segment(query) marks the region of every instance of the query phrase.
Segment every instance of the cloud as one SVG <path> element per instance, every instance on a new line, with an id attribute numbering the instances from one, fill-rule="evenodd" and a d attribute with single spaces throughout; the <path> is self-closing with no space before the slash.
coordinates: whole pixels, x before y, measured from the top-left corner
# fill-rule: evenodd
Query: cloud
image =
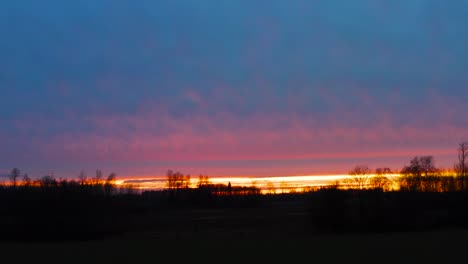
<path id="1" fill-rule="evenodd" d="M 151 103 L 132 114 L 97 114 L 86 119 L 93 129 L 78 132 L 68 131 L 51 137 L 47 143 L 34 142 L 49 159 L 67 159 L 83 162 L 95 161 L 128 162 L 172 161 L 218 161 L 241 160 L 326 159 L 362 158 L 362 159 L 409 156 L 420 154 L 447 155 L 453 152 L 453 146 L 468 133 L 468 127 L 458 122 L 458 115 L 464 105 L 432 93 L 426 103 L 432 107 L 416 106 L 414 111 L 402 116 L 394 110 L 380 106 L 378 100 L 367 95 L 362 100 L 362 94 L 357 95 L 363 103 L 353 107 L 343 106 L 334 111 L 321 114 L 312 113 L 270 113 L 262 111 L 243 116 L 217 108 L 211 108 L 210 101 L 192 92 L 190 98 L 194 98 L 200 108 L 181 115 L 171 115 L 171 102 L 165 105 Z M 213 105 L 225 99 L 221 97 L 213 99 Z"/>
<path id="2" fill-rule="evenodd" d="M 467 38 L 464 12 L 467 4 L 435 1 L 365 1 L 345 3 L 329 0 L 267 3 L 221 3 L 193 1 L 184 3 L 154 2 L 131 4 L 127 1 L 104 1 L 90 6 L 78 4 L 72 8 L 52 8 L 48 5 L 30 6 L 42 11 L 6 4 L 7 21 L 0 18 L 0 33 L 10 38 L 0 49 L 0 55 L 8 67 L 0 79 L 2 94 L 0 109 L 0 157 L 6 165 L 66 166 L 96 162 L 118 165 L 133 163 L 135 168 L 146 162 L 210 162 L 213 171 L 216 162 L 223 162 L 228 169 L 237 173 L 243 170 L 230 162 L 247 160 L 270 161 L 269 165 L 248 169 L 262 173 L 281 161 L 303 160 L 303 164 L 286 165 L 291 170 L 307 171 L 306 161 L 329 159 L 355 161 L 418 154 L 449 155 L 455 145 L 467 136 L 468 122 L 464 116 L 466 98 Z M 450 167 L 448 157 L 443 164 Z"/>

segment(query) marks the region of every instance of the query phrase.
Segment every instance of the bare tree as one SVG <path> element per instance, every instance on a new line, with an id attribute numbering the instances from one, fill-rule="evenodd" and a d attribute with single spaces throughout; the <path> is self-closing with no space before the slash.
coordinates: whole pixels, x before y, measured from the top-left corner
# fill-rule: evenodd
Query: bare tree
<path id="1" fill-rule="evenodd" d="M 434 162 L 434 160 L 433 156 L 423 156 L 419 157 L 421 168 L 422 174 L 425 176 L 432 175 L 437 172 L 440 171 L 435 167 Z"/>
<path id="2" fill-rule="evenodd" d="M 24 186 L 30 186 L 32 182 L 31 178 L 27 175 L 29 174 L 25 174 L 23 177 L 23 182 Z"/>
<path id="3" fill-rule="evenodd" d="M 96 169 L 96 175 L 93 179 L 93 184 L 96 184 L 97 185 L 101 183 L 103 176 L 101 175 L 103 175 L 102 171 L 98 169 L 97 171 Z"/>
<path id="4" fill-rule="evenodd" d="M 347 182 L 350 184 L 350 188 L 352 188 L 362 190 L 368 187 L 369 179 L 371 173 L 371 169 L 364 165 L 358 165 L 350 171 L 349 175 L 353 177 Z"/>
<path id="5" fill-rule="evenodd" d="M 20 178 L 20 170 L 17 168 L 13 168 L 10 173 L 9 178 L 11 182 L 13 187 L 16 187 L 17 185 L 17 180 L 19 176 Z"/>
<path id="6" fill-rule="evenodd" d="M 270 182 L 272 181 L 267 181 L 266 184 L 266 190 L 267 190 L 269 194 L 275 194 L 276 192 L 276 191 L 274 183 Z"/>
<path id="7" fill-rule="evenodd" d="M 459 143 L 459 146 L 457 150 L 458 152 L 458 162 L 455 166 L 455 170 L 459 176 L 466 176 L 468 168 L 468 142 L 461 142 L 463 143 Z"/>
<path id="8" fill-rule="evenodd" d="M 187 189 L 188 188 L 190 187 L 191 177 L 190 175 L 185 175 L 183 178 L 183 188 Z"/>
<path id="9" fill-rule="evenodd" d="M 167 173 L 167 187 L 170 189 L 176 189 L 177 174 L 171 170 L 168 170 Z"/>
<path id="10" fill-rule="evenodd" d="M 104 185 L 105 191 L 107 194 L 111 194 L 113 189 L 114 189 L 115 185 L 116 175 L 115 173 L 111 173 L 107 178 Z"/>
<path id="11" fill-rule="evenodd" d="M 79 182 L 81 186 L 82 184 L 82 186 L 86 184 L 87 180 L 87 177 L 84 171 L 81 171 L 79 177 Z"/>
<path id="12" fill-rule="evenodd" d="M 167 187 L 172 190 L 178 190 L 184 188 L 189 188 L 190 184 L 190 175 L 183 175 L 182 173 L 178 172 L 173 172 L 172 170 L 168 170 L 167 175 Z"/>
<path id="13" fill-rule="evenodd" d="M 435 167 L 434 163 L 434 160 L 432 156 L 419 156 L 421 157 L 416 156 L 410 161 L 410 165 L 404 167 L 402 171 L 400 172 L 405 176 L 425 176 L 432 175 L 437 172 L 440 171 Z"/>
<path id="14" fill-rule="evenodd" d="M 383 190 L 387 190 L 390 188 L 391 182 L 388 178 L 388 175 L 392 174 L 392 172 L 390 168 L 384 167 L 386 168 L 377 168 L 375 171 L 375 176 L 371 178 L 370 183 L 372 187 L 373 188 Z"/>
<path id="15" fill-rule="evenodd" d="M 382 168 L 377 168 L 375 171 L 376 175 L 382 175 L 386 176 L 387 175 L 392 174 L 392 172 L 390 168 L 386 167 Z"/>
<path id="16" fill-rule="evenodd" d="M 57 187 L 58 183 L 58 182 L 52 174 L 51 175 L 47 175 L 42 177 L 39 181 L 39 185 L 42 187 L 49 188 L 53 187 Z"/>
<path id="17" fill-rule="evenodd" d="M 197 187 L 200 188 L 206 187 L 210 185 L 211 184 L 208 176 L 206 176 L 200 175 L 198 180 Z"/>
<path id="18" fill-rule="evenodd" d="M 434 189 L 432 185 L 433 181 L 433 177 L 441 171 L 434 166 L 434 160 L 432 156 L 415 156 L 410 162 L 410 164 L 404 167 L 401 172 L 402 177 L 399 178 L 400 190 L 412 191 L 413 192 L 429 190 Z"/>

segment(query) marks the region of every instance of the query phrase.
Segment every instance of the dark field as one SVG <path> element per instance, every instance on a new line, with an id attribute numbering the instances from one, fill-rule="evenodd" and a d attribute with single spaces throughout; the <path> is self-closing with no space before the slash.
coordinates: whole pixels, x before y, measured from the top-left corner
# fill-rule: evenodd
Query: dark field
<path id="1" fill-rule="evenodd" d="M 72 242 L 1 242 L 0 250 L 5 263 L 80 263 L 154 263 L 171 261 L 187 263 L 197 261 L 222 263 L 227 262 L 287 262 L 315 262 L 390 263 L 410 262 L 443 263 L 466 259 L 468 244 L 468 231 L 463 229 L 440 229 L 422 232 L 377 233 L 363 234 L 350 233 L 344 234 L 322 234 L 310 227 L 310 207 L 307 199 L 295 197 L 288 200 L 281 199 L 253 208 L 218 208 L 198 209 L 190 208 L 165 210 L 164 213 L 152 212 L 137 214 L 128 220 L 132 225 L 131 230 L 120 235 L 90 241 Z"/>
<path id="2" fill-rule="evenodd" d="M 466 248 L 468 244 L 468 232 L 456 230 L 442 230 L 422 233 L 377 234 L 369 235 L 337 235 L 293 236 L 286 239 L 278 237 L 253 237 L 249 235 L 236 235 L 233 239 L 231 232 L 200 238 L 196 235 L 180 236 L 173 235 L 162 237 L 147 235 L 134 235 L 108 240 L 88 242 L 62 243 L 34 243 L 30 244 L 14 243 L 1 243 L 2 258 L 10 263 L 74 263 L 158 263 L 172 260 L 176 263 L 198 261 L 213 263 L 236 262 L 250 263 L 253 261 L 262 263 L 292 261 L 299 263 L 332 262 L 342 261 L 352 263 L 456 263 L 462 263 L 466 256 Z"/>

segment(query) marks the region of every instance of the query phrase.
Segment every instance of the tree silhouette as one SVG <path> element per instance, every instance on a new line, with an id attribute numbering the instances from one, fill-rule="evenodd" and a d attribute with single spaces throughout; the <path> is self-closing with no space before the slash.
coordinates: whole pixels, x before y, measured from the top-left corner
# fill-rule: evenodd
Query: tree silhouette
<path id="1" fill-rule="evenodd" d="M 459 143 L 459 146 L 457 150 L 458 152 L 458 162 L 455 166 L 455 169 L 458 175 L 461 176 L 466 176 L 467 172 L 468 164 L 468 142 L 461 142 L 463 143 Z"/>
<path id="2" fill-rule="evenodd" d="M 433 174 L 438 172 L 439 170 L 435 167 L 434 162 L 434 158 L 431 156 L 422 156 L 419 158 L 420 162 L 423 176 L 433 175 Z"/>
<path id="3" fill-rule="evenodd" d="M 17 184 L 17 180 L 19 176 L 20 178 L 20 170 L 17 168 L 13 168 L 10 173 L 9 178 L 11 182 L 13 187 L 16 188 Z"/>
<path id="4" fill-rule="evenodd" d="M 401 172 L 402 177 L 400 177 L 399 181 L 401 190 L 412 191 L 436 190 L 438 188 L 434 186 L 435 181 L 437 181 L 437 176 L 440 170 L 436 168 L 434 164 L 434 160 L 432 156 L 415 156 L 410 162 L 410 164 L 404 167 Z"/>
<path id="5" fill-rule="evenodd" d="M 391 169 L 386 167 L 384 168 L 377 168 L 375 171 L 375 176 L 370 179 L 370 183 L 372 187 L 373 188 L 383 190 L 387 190 L 389 189 L 391 185 L 391 181 L 389 180 L 387 176 L 392 173 Z"/>
<path id="6" fill-rule="evenodd" d="M 207 187 L 211 184 L 208 176 L 206 176 L 200 175 L 198 179 L 197 187 L 200 188 Z"/>
<path id="7" fill-rule="evenodd" d="M 267 181 L 266 184 L 266 190 L 267 190 L 269 194 L 275 194 L 276 192 L 274 183 L 273 183 L 269 181 Z"/>
<path id="8" fill-rule="evenodd" d="M 42 187 L 46 188 L 57 187 L 58 183 L 58 182 L 53 175 L 45 175 L 47 176 L 43 176 L 39 181 L 39 185 Z"/>
<path id="9" fill-rule="evenodd" d="M 435 173 L 439 171 L 435 166 L 434 164 L 434 160 L 432 156 L 419 156 L 421 157 L 416 156 L 410 161 L 410 165 L 404 167 L 402 171 L 401 172 L 402 175 L 409 176 L 427 176 Z"/>
<path id="10" fill-rule="evenodd" d="M 352 169 L 349 173 L 349 175 L 353 177 L 346 182 L 351 186 L 348 187 L 357 189 L 362 190 L 366 188 L 369 182 L 369 178 L 371 173 L 371 169 L 364 165 L 357 165 L 356 167 Z"/>
<path id="11" fill-rule="evenodd" d="M 87 179 L 86 175 L 84 171 L 81 171 L 79 177 L 78 177 L 80 185 L 82 185 L 82 186 L 86 184 L 87 180 Z"/>
<path id="12" fill-rule="evenodd" d="M 190 175 L 183 175 L 182 173 L 178 172 L 173 172 L 172 170 L 168 170 L 167 175 L 167 187 L 172 190 L 178 190 L 183 188 L 185 189 L 189 188 L 190 184 Z"/>
<path id="13" fill-rule="evenodd" d="M 107 178 L 104 185 L 105 191 L 107 194 L 111 194 L 113 189 L 115 185 L 116 175 L 115 173 L 111 173 Z"/>
<path id="14" fill-rule="evenodd" d="M 32 182 L 31 178 L 27 175 L 29 174 L 25 174 L 23 177 L 23 182 L 24 186 L 30 186 Z"/>
<path id="15" fill-rule="evenodd" d="M 103 175 L 102 171 L 98 169 L 97 171 L 96 169 L 96 174 L 94 178 L 92 179 L 94 184 L 98 185 L 99 184 L 101 183 L 103 176 L 101 175 Z"/>

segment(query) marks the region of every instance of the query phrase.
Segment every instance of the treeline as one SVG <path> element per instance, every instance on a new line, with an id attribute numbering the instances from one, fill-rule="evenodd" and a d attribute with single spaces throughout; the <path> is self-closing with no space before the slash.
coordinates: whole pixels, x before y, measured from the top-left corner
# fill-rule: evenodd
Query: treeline
<path id="1" fill-rule="evenodd" d="M 10 182 L 0 186 L 0 225 L 7 228 L 0 229 L 0 240 L 64 240 L 93 239 L 123 233 L 128 227 L 126 222 L 130 215 L 138 209 L 137 194 L 131 186 L 120 187 L 116 185 L 116 176 L 113 172 L 105 178 L 100 170 L 96 171 L 96 175 L 88 180 L 82 173 L 78 180 L 56 178 L 52 175 L 48 175 L 36 180 L 32 180 L 26 175 L 21 176 L 19 169 L 14 168 L 9 175 Z"/>
<path id="2" fill-rule="evenodd" d="M 232 186 L 230 182 L 226 184 L 215 184 L 211 182 L 208 176 L 200 175 L 195 184 L 191 184 L 191 175 L 185 175 L 181 172 L 169 170 L 167 173 L 167 188 L 160 191 L 143 191 L 142 196 L 146 199 L 158 202 L 167 208 L 178 208 L 198 206 L 207 207 L 256 207 L 259 203 L 260 189 L 254 186 Z"/>
<path id="3" fill-rule="evenodd" d="M 363 165 L 358 165 L 349 172 L 350 178 L 330 186 L 336 188 L 345 189 L 374 190 L 411 192 L 461 192 L 468 191 L 468 176 L 466 172 L 461 173 L 456 171 L 447 172 L 435 167 L 433 156 L 416 156 L 411 160 L 409 165 L 405 166 L 400 172 L 394 172 L 387 168 L 378 168 L 374 171 Z"/>
<path id="4" fill-rule="evenodd" d="M 84 172 L 81 172 L 77 180 L 73 179 L 56 178 L 53 174 L 46 175 L 38 179 L 32 180 L 28 174 L 21 175 L 21 171 L 17 168 L 13 168 L 7 177 L 11 182 L 1 185 L 4 189 L 10 187 L 14 189 L 41 187 L 42 188 L 68 188 L 85 190 L 91 188 L 96 190 L 100 189 L 108 193 L 115 189 L 116 181 L 116 173 L 111 173 L 105 178 L 101 170 L 96 170 L 96 173 L 94 177 L 88 179 Z"/>
<path id="5" fill-rule="evenodd" d="M 255 207 L 260 204 L 260 189 L 246 186 L 231 186 L 231 184 L 212 184 L 207 176 L 201 176 L 196 188 L 189 188 L 190 176 L 175 172 L 168 172 L 168 188 L 161 191 L 142 191 L 131 185 L 117 185 L 116 174 L 112 173 L 105 177 L 101 171 L 97 169 L 95 177 L 87 178 L 82 172 L 77 179 L 63 179 L 48 175 L 32 181 L 28 175 L 21 175 L 20 169 L 14 168 L 9 175 L 9 182 L 0 186 L 0 225 L 7 227 L 0 229 L 0 240 L 38 241 L 77 240 L 97 239 L 122 234 L 129 231 L 138 230 L 144 226 L 134 223 L 134 218 L 141 219 L 146 215 L 162 215 L 169 210 L 176 210 L 196 207 L 213 208 Z"/>
<path id="6" fill-rule="evenodd" d="M 347 180 L 319 188 L 311 188 L 306 192 L 299 194 L 261 195 L 260 189 L 254 186 L 232 186 L 230 182 L 226 184 L 212 183 L 209 177 L 201 175 L 194 180 L 188 175 L 175 171 L 167 171 L 167 188 L 160 191 L 136 191 L 135 187 L 118 185 L 115 173 L 105 176 L 99 169 L 94 177 L 88 179 L 82 172 L 77 180 L 56 178 L 52 174 L 33 181 L 28 175 L 22 175 L 19 169 L 13 169 L 9 176 L 9 183 L 0 186 L 0 226 L 9 227 L 0 229 L 0 240 L 63 240 L 94 239 L 121 234 L 145 227 L 134 222 L 150 216 L 157 218 L 164 216 L 170 211 L 202 208 L 209 209 L 247 208 L 254 210 L 265 208 L 274 208 L 275 204 L 295 204 L 305 201 L 312 229 L 316 232 L 367 232 L 425 230 L 429 228 L 454 227 L 468 227 L 468 177 L 467 164 L 468 144 L 462 143 L 458 149 L 458 161 L 452 174 L 447 175 L 435 166 L 433 156 L 415 156 L 401 171 L 395 172 L 385 167 L 372 170 L 366 166 L 359 165 L 352 169 Z"/>
<path id="7" fill-rule="evenodd" d="M 436 167 L 432 156 L 416 156 L 400 171 L 396 173 L 387 168 L 380 168 L 373 171 L 366 166 L 358 165 L 349 172 L 350 178 L 341 183 L 321 188 L 318 192 L 310 193 L 311 201 L 311 220 L 316 230 L 322 231 L 345 232 L 359 232 L 425 230 L 431 228 L 468 227 L 468 158 L 468 143 L 460 143 L 458 150 L 458 159 L 452 172 L 448 174 Z"/>
<path id="8" fill-rule="evenodd" d="M 260 194 L 260 189 L 254 186 L 231 186 L 231 183 L 225 184 L 212 184 L 208 176 L 200 175 L 196 183 L 196 188 L 199 192 L 203 192 L 208 193 L 219 196 L 227 196 L 231 195 L 238 196 L 256 195 Z M 170 169 L 167 173 L 167 186 L 168 190 L 171 195 L 176 195 L 181 194 L 183 189 L 186 191 L 191 188 L 191 175 L 185 175 L 180 172 L 175 172 Z"/>
<path id="9" fill-rule="evenodd" d="M 324 188 L 316 192 L 310 193 L 310 210 L 311 222 L 317 232 L 371 232 L 425 230 L 435 228 L 459 227 L 468 228 L 468 192 L 418 192 L 398 191 L 386 192 L 379 190 L 361 190 Z"/>

